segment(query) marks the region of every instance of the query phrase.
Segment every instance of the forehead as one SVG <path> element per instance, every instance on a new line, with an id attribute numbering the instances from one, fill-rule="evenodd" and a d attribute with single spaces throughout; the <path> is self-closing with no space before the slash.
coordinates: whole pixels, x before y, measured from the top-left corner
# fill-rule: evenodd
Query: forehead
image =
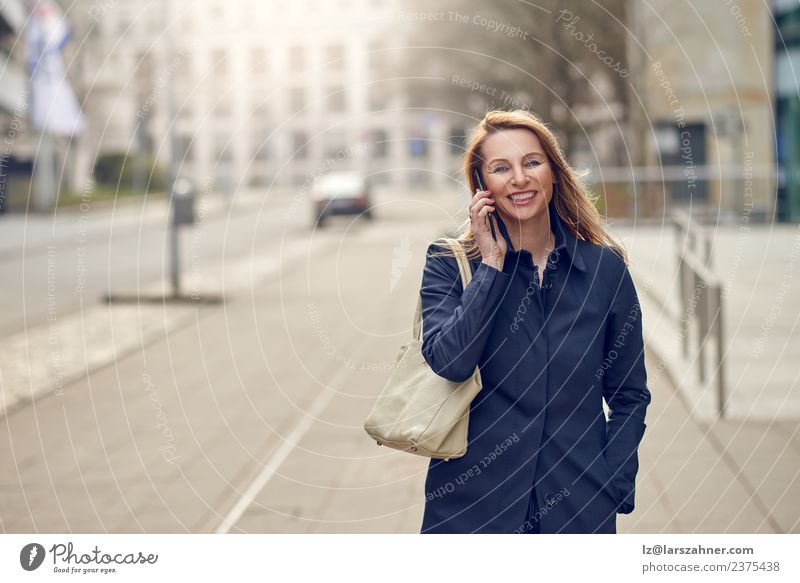
<path id="1" fill-rule="evenodd" d="M 485 163 L 497 158 L 510 160 L 519 158 L 533 152 L 545 152 L 536 134 L 531 130 L 520 128 L 513 128 L 499 131 L 488 136 L 481 147 Z"/>

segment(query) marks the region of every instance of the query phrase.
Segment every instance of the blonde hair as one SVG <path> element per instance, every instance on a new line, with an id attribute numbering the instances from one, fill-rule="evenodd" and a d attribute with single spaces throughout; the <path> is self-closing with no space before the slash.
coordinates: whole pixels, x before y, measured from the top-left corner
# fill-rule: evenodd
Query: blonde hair
<path id="1" fill-rule="evenodd" d="M 481 148 L 489 136 L 500 131 L 510 129 L 527 129 L 535 133 L 544 149 L 552 168 L 555 181 L 553 189 L 552 202 L 556 212 L 576 238 L 609 247 L 620 255 L 627 266 L 628 257 L 623 245 L 610 235 L 604 227 L 603 220 L 588 190 L 581 180 L 589 171 L 579 173 L 569 165 L 553 133 L 538 116 L 531 112 L 517 109 L 512 111 L 489 110 L 471 133 L 467 141 L 462 170 L 466 178 L 470 193 L 474 194 L 478 187 L 474 180 L 474 170 L 479 170 L 483 159 Z M 468 214 L 455 238 L 461 245 L 467 256 L 472 259 L 480 257 L 480 250 L 471 230 Z M 453 255 L 446 252 L 432 255 Z"/>

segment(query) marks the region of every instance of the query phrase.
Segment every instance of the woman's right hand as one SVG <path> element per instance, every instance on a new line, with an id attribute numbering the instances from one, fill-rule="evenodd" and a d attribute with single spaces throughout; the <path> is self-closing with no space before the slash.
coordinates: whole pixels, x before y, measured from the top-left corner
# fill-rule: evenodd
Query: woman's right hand
<path id="1" fill-rule="evenodd" d="M 493 211 L 495 211 L 494 201 L 489 190 L 477 190 L 470 203 L 469 210 L 471 230 L 480 250 L 483 262 L 496 268 L 502 270 L 507 248 L 507 244 L 499 229 L 497 221 Z M 492 235 L 488 220 L 492 221 L 498 237 L 497 241 Z"/>

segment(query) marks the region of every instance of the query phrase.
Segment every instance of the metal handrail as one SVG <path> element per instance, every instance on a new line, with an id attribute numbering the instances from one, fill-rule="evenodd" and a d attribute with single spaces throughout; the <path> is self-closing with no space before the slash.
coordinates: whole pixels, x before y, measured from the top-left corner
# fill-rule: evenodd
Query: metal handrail
<path id="1" fill-rule="evenodd" d="M 726 390 L 724 361 L 723 282 L 711 269 L 713 239 L 709 229 L 692 223 L 688 214 L 681 210 L 673 211 L 672 220 L 676 230 L 677 257 L 680 285 L 681 310 L 679 327 L 682 340 L 682 348 L 683 356 L 688 359 L 694 355 L 698 364 L 699 381 L 705 386 L 712 376 L 716 375 L 717 401 L 717 408 L 720 418 L 725 416 L 725 400 Z M 716 345 L 716 370 L 714 375 L 709 375 L 707 369 L 708 343 L 713 338 Z M 691 322 L 696 323 L 696 346 L 692 347 Z"/>
<path id="2" fill-rule="evenodd" d="M 685 245 L 691 253 L 703 260 L 708 269 L 712 269 L 713 238 L 710 230 L 706 227 L 693 222 L 689 214 L 684 209 L 675 209 L 672 214 L 672 220 L 676 230 L 677 243 L 679 248 Z"/>

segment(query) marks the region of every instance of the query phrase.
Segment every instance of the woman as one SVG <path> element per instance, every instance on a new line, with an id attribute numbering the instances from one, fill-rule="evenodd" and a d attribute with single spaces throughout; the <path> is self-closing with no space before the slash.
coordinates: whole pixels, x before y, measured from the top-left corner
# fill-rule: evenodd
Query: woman
<path id="1" fill-rule="evenodd" d="M 446 247 L 435 242 L 428 247 L 421 288 L 424 358 L 437 374 L 452 381 L 464 381 L 480 366 L 483 388 L 471 404 L 467 455 L 447 461 L 431 459 L 425 485 L 426 502 L 421 533 L 616 533 L 616 514 L 633 512 L 638 447 L 645 429 L 645 412 L 651 398 L 646 382 L 641 312 L 625 253 L 604 230 L 601 217 L 561 151 L 553 134 L 533 113 L 519 111 L 489 111 L 468 140 L 463 167 L 474 195 L 469 205 L 469 217 L 458 238 L 470 260 L 474 278 L 463 290 L 456 261 Z M 476 169 L 486 190 L 479 190 L 475 181 Z M 604 397 L 611 412 L 607 421 L 602 404 Z"/>

